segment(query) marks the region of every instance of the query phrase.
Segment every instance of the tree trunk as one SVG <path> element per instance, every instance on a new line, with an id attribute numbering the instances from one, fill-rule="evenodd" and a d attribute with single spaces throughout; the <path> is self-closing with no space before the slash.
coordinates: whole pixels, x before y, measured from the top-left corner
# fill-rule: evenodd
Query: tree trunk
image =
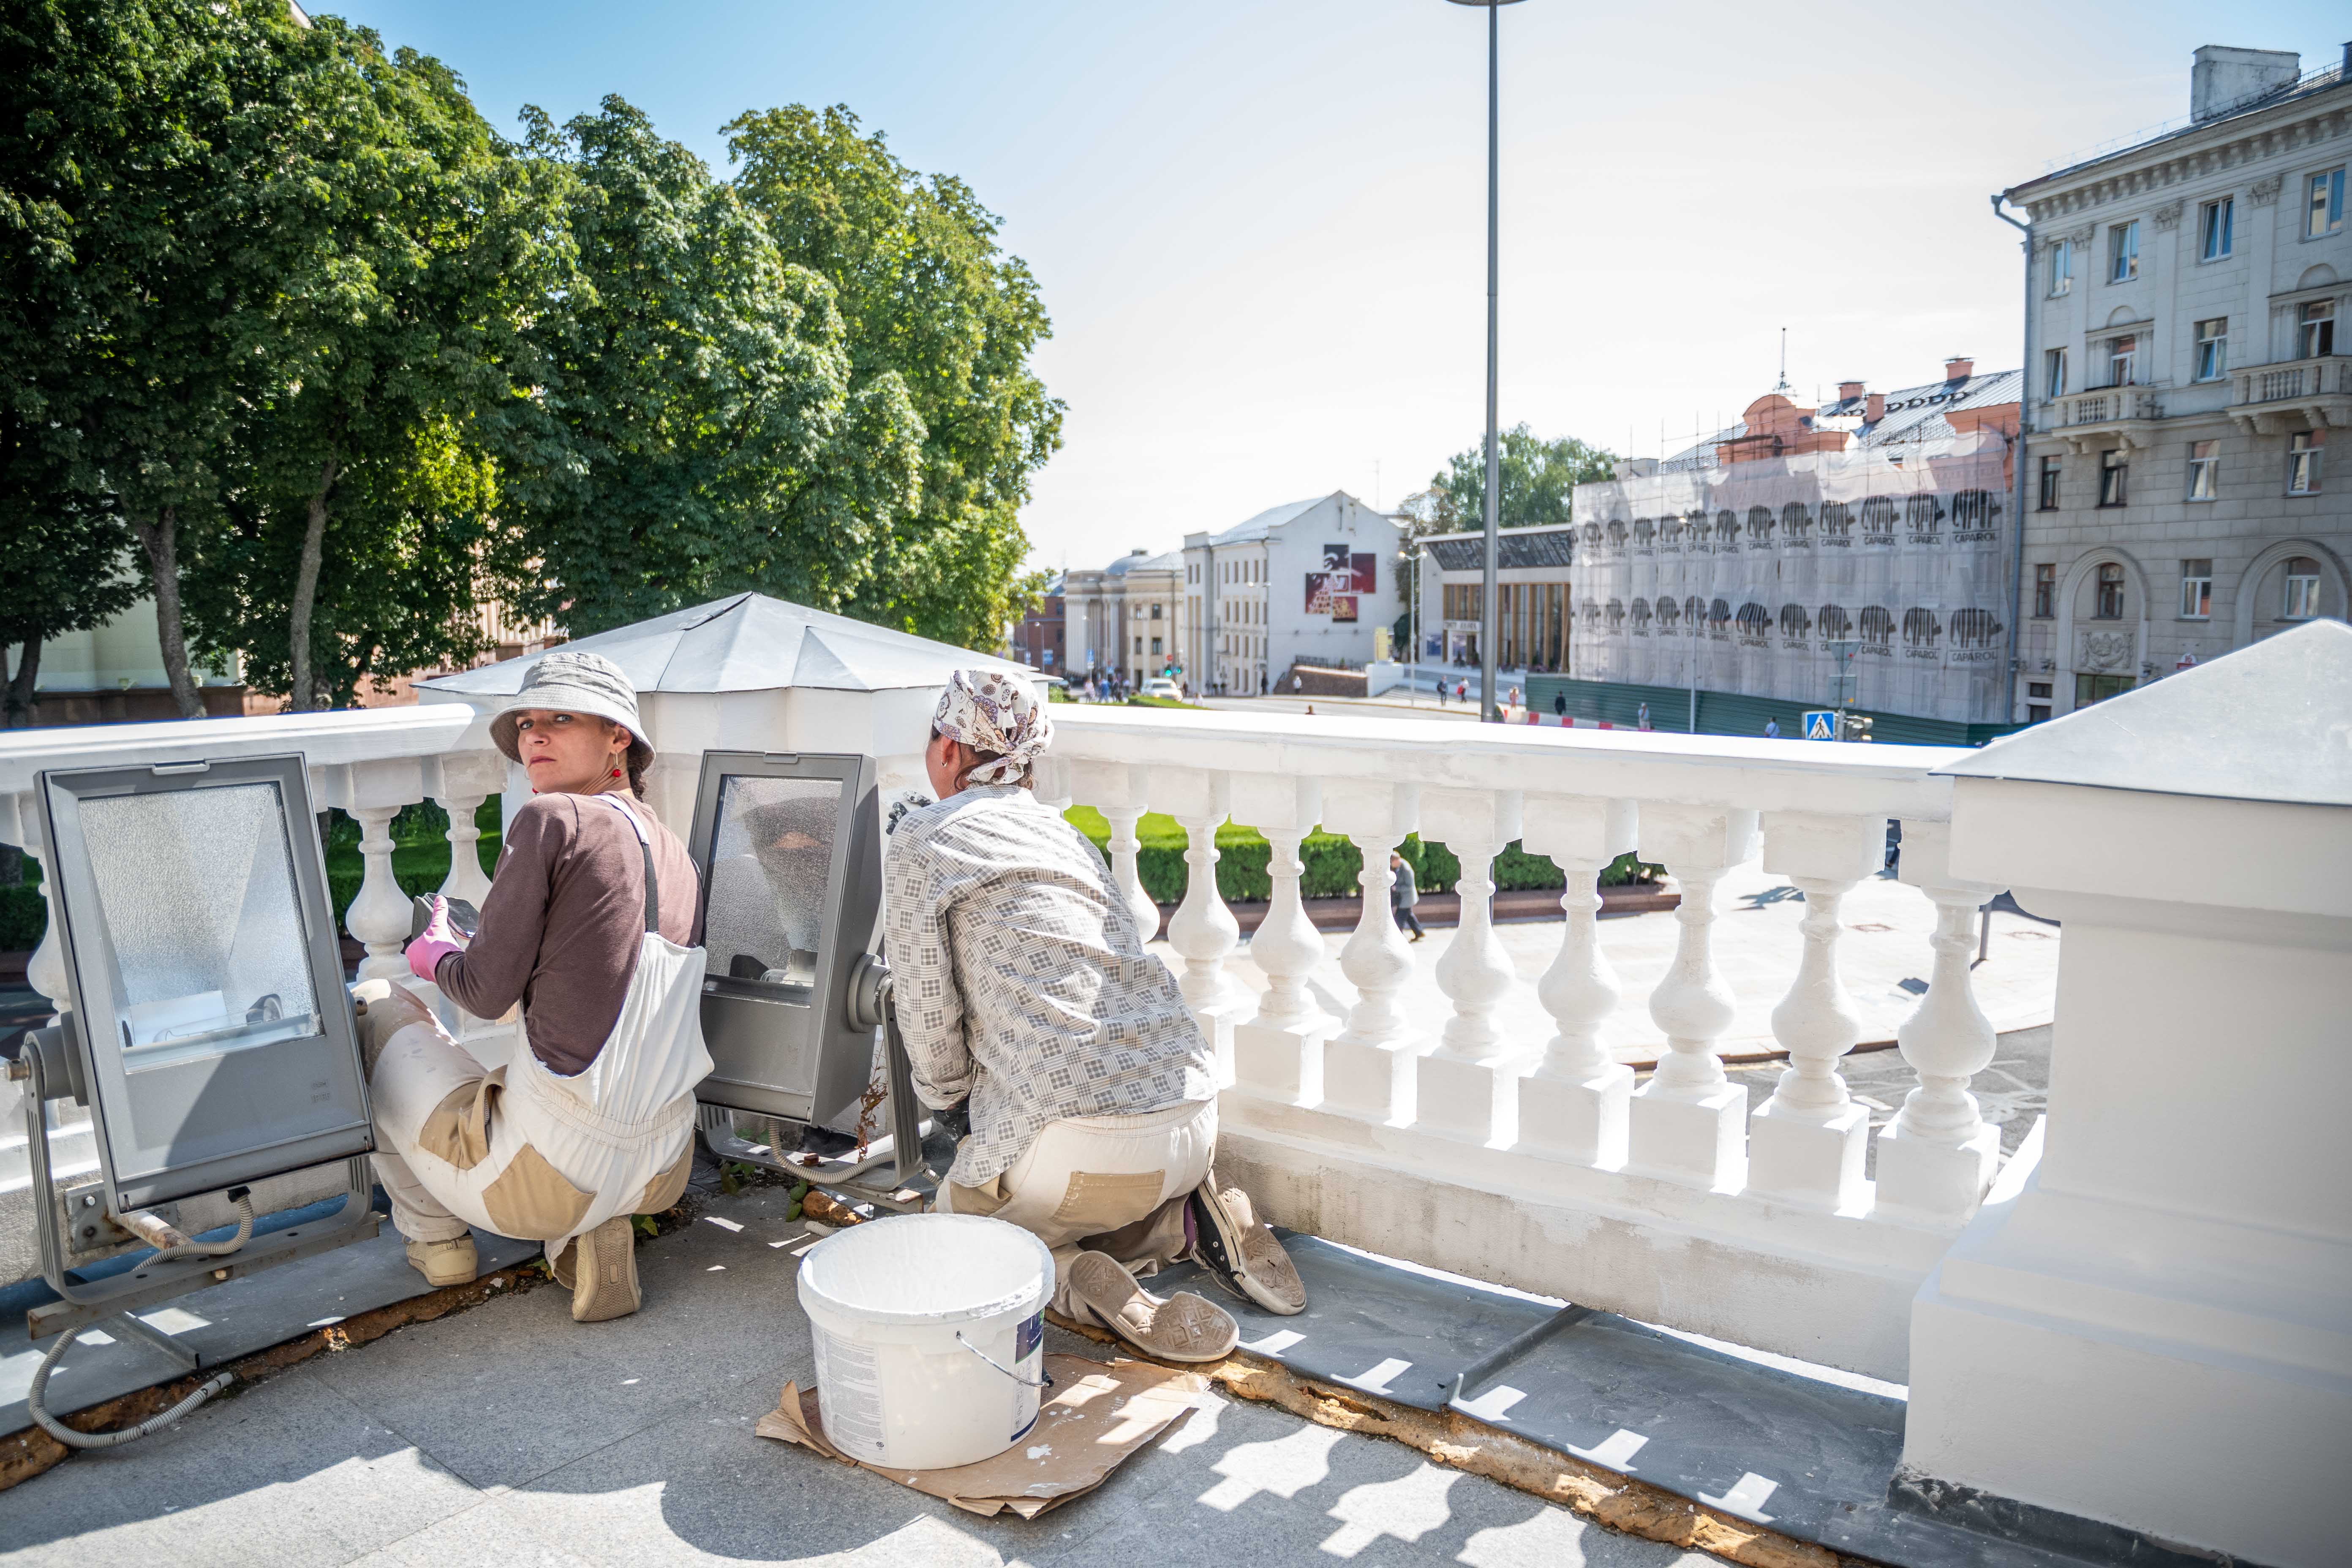
<path id="1" fill-rule="evenodd" d="M 334 458 L 323 462 L 318 486 L 309 502 L 305 531 L 289 616 L 289 661 L 292 711 L 309 711 L 319 706 L 310 658 L 310 630 L 317 584 L 321 567 L 323 536 L 328 512 L 327 499 L 338 469 Z"/>
<path id="2" fill-rule="evenodd" d="M 154 583 L 159 643 L 174 701 L 184 718 L 197 719 L 206 714 L 189 668 L 181 605 L 176 557 L 176 510 L 166 506 L 154 522 L 132 520 L 132 527 L 146 553 Z"/>
<path id="3" fill-rule="evenodd" d="M 5 728 L 30 728 L 34 722 L 35 692 L 43 644 L 37 637 L 30 637 L 23 643 L 18 666 L 6 687 Z"/>

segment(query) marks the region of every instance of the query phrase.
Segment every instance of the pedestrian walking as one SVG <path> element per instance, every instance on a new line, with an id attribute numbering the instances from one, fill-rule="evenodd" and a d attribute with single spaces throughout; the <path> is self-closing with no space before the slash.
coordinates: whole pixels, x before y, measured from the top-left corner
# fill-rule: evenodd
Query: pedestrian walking
<path id="1" fill-rule="evenodd" d="M 1556 715 L 1565 725 L 1568 710 L 1568 705 L 1564 691 L 1556 691 L 1553 701 L 1553 708 Z"/>
<path id="2" fill-rule="evenodd" d="M 1779 738 L 1780 731 L 1776 718 L 1769 718 L 1764 730 L 1765 738 Z"/>
<path id="3" fill-rule="evenodd" d="M 1639 705 L 1637 718 L 1637 727 L 1643 731 L 1650 731 L 1653 727 L 1648 705 L 1645 700 Z"/>
<path id="4" fill-rule="evenodd" d="M 1392 918 L 1398 925 L 1412 933 L 1410 940 L 1416 942 L 1423 940 L 1426 934 L 1415 912 L 1418 898 L 1417 883 L 1412 865 L 1398 853 L 1391 851 L 1390 861 L 1392 878 L 1390 889 L 1390 900 Z"/>

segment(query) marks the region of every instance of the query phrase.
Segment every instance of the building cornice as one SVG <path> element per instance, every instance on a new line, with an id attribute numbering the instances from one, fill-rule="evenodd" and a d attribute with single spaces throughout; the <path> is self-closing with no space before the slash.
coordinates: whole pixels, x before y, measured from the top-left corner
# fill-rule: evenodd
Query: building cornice
<path id="1" fill-rule="evenodd" d="M 2168 136 L 2012 187 L 2003 197 L 2026 209 L 2036 226 L 2118 203 L 2138 201 L 2173 187 L 2258 164 L 2266 164 L 2352 135 L 2352 86 L 2340 86 L 2298 101 Z M 2277 179 L 2255 181 L 2254 205 L 2266 205 L 2279 194 Z"/>

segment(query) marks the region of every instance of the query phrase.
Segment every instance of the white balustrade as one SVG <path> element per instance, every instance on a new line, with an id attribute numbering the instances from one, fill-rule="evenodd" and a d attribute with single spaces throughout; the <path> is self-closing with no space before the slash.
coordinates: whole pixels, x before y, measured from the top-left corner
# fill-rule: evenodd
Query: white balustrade
<path id="1" fill-rule="evenodd" d="M 428 770 L 434 776 L 427 780 L 433 799 L 448 816 L 446 837 L 451 851 L 451 867 L 439 890 L 445 898 L 466 900 L 478 908 L 489 889 L 490 878 L 481 868 L 479 851 L 480 831 L 474 819 L 483 802 L 504 788 L 505 760 L 495 753 L 460 753 L 435 760 Z"/>
<path id="2" fill-rule="evenodd" d="M 1518 1150 L 1613 1170 L 1626 1163 L 1633 1070 L 1612 1058 L 1601 1044 L 1600 1029 L 1620 1003 L 1622 990 L 1598 941 L 1599 876 L 1611 862 L 1635 848 L 1637 816 L 1634 802 L 1579 796 L 1535 795 L 1524 804 L 1523 848 L 1550 858 L 1564 874 L 1562 933 L 1559 952 L 1538 984 L 1538 996 L 1557 1026 L 1538 1065 L 1518 1083 Z"/>
<path id="3" fill-rule="evenodd" d="M 1230 783 L 1225 773 L 1192 768 L 1164 768 L 1153 771 L 1150 784 L 1151 804 L 1186 829 L 1188 873 L 1185 894 L 1169 922 L 1168 940 L 1185 963 L 1180 984 L 1188 1005 L 1215 1047 L 1220 1083 L 1233 1082 L 1233 1030 L 1237 1018 L 1247 1010 L 1246 1001 L 1233 994 L 1223 964 L 1239 942 L 1239 927 L 1218 886 L 1216 832 L 1230 817 Z"/>
<path id="4" fill-rule="evenodd" d="M 398 887 L 392 862 L 395 844 L 389 828 L 401 809 L 425 797 L 421 760 L 398 758 L 312 770 L 319 804 L 343 810 L 360 824 L 362 879 L 359 891 L 342 917 L 345 929 L 364 945 L 365 954 L 358 968 L 359 980 L 407 976 L 408 967 L 403 954 L 412 923 L 411 900 Z"/>
<path id="5" fill-rule="evenodd" d="M 1149 787 L 1144 770 L 1121 764 L 1078 761 L 1071 763 L 1065 773 L 1062 799 L 1092 806 L 1103 815 L 1110 830 L 1108 856 L 1116 882 L 1125 894 L 1145 942 L 1159 935 L 1160 912 L 1157 905 L 1141 885 L 1138 865 L 1139 847 L 1136 825 L 1148 809 Z"/>
<path id="6" fill-rule="evenodd" d="M 1857 1210 L 1866 1205 L 1867 1109 L 1853 1101 L 1837 1065 L 1861 1038 L 1862 1020 L 1838 973 L 1839 904 L 1856 884 L 1877 870 L 1885 858 L 1885 819 L 1775 811 L 1762 819 L 1764 869 L 1787 878 L 1805 898 L 1801 953 L 1790 988 L 1771 1014 L 1773 1033 L 1790 1058 L 1772 1095 L 1749 1119 L 1748 1185 L 1759 1194 L 1837 1211 Z"/>
<path id="7" fill-rule="evenodd" d="M 1879 1134 L 1876 1186 L 1879 1204 L 1944 1217 L 1971 1213 L 1993 1177 L 1999 1152 L 1999 1131 L 1984 1121 L 1969 1083 L 1993 1058 L 1997 1036 L 1974 997 L 1970 971 L 1977 944 L 1978 912 L 2002 889 L 1955 878 L 1950 871 L 1950 824 L 1905 820 L 1899 876 L 1935 903 L 1937 914 L 1929 989 L 1897 1031 L 1898 1047 L 1920 1079 L 1896 1116 Z"/>
<path id="8" fill-rule="evenodd" d="M 1460 916 L 1454 940 L 1434 967 L 1434 979 L 1454 1006 L 1436 1049 L 1418 1058 L 1416 1100 L 1418 1120 L 1435 1131 L 1507 1146 L 1517 1139 L 1518 1080 L 1536 1055 L 1532 1043 L 1507 1041 L 1495 1025 L 1493 1013 L 1517 977 L 1492 925 L 1493 860 L 1505 845 L 1521 837 L 1521 800 L 1517 792 L 1433 789 L 1421 795 L 1419 818 L 1423 843 L 1443 842 L 1461 864 L 1457 887 Z"/>
<path id="9" fill-rule="evenodd" d="M 1402 1124 L 1413 1121 L 1417 1081 L 1414 1059 L 1424 1047 L 1414 1040 L 1398 998 L 1415 970 L 1412 956 L 1395 923 L 1388 897 L 1394 879 L 1388 858 L 1416 827 L 1418 789 L 1415 785 L 1333 778 L 1323 784 L 1324 827 L 1349 838 L 1360 854 L 1360 910 L 1355 930 L 1342 949 L 1340 969 L 1359 993 L 1343 1030 L 1325 1047 L 1324 1101 L 1327 1108 L 1381 1122 Z"/>
<path id="10" fill-rule="evenodd" d="M 1746 1183 L 1745 1087 L 1728 1082 L 1714 1044 L 1735 1016 L 1735 999 L 1713 963 L 1711 939 L 1716 890 L 1725 874 L 1754 855 L 1756 811 L 1664 804 L 1644 806 L 1641 817 L 1642 854 L 1664 863 L 1679 885 L 1677 947 L 1669 969 L 1651 995 L 1651 1016 L 1667 1037 L 1651 1080 L 1635 1092 L 1631 1105 L 1629 1166 L 1643 1173 L 1719 1190 L 1736 1190 Z"/>
<path id="11" fill-rule="evenodd" d="M 1271 900 L 1249 942 L 1249 956 L 1268 982 L 1254 1016 L 1234 1025 L 1234 1078 L 1241 1089 L 1294 1104 L 1312 1105 L 1322 1100 L 1324 1047 L 1340 1024 L 1326 1013 L 1307 988 L 1307 978 L 1325 956 L 1324 941 L 1302 905 L 1300 845 L 1321 819 L 1321 789 L 1317 779 L 1244 772 L 1231 778 L 1232 805 L 1235 818 L 1255 827 L 1268 841 Z"/>

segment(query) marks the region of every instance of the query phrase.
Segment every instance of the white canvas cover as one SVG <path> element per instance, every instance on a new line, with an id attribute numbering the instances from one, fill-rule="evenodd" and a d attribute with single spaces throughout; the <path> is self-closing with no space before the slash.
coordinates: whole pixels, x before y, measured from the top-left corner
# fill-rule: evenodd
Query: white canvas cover
<path id="1" fill-rule="evenodd" d="M 2005 438 L 1986 431 L 1947 441 L 1753 461 L 1578 486 L 1570 671 L 1580 679 L 1681 685 L 1824 706 L 1836 698 L 1834 641 L 1856 640 L 1854 707 L 1957 721 L 1993 721 L 2007 714 L 2004 668 L 2012 540 Z"/>

